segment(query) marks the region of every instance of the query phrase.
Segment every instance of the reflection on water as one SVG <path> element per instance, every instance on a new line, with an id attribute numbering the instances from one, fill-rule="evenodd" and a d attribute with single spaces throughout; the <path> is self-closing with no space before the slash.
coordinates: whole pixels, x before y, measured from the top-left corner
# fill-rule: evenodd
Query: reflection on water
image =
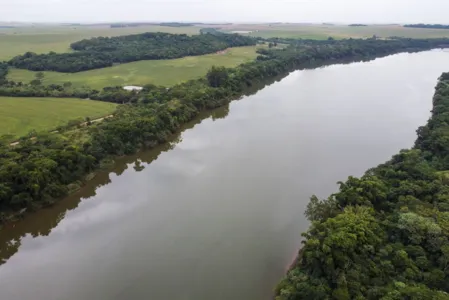
<path id="1" fill-rule="evenodd" d="M 118 158 L 113 169 L 106 171 L 98 171 L 94 179 L 88 182 L 82 189 L 63 200 L 48 208 L 27 215 L 25 220 L 5 225 L 0 232 L 0 264 L 5 263 L 10 257 L 16 253 L 21 246 L 22 239 L 31 237 L 48 236 L 65 216 L 67 212 L 76 209 L 81 201 L 92 197 L 96 195 L 96 190 L 111 183 L 111 175 L 121 176 L 130 166 L 137 172 L 144 170 L 146 165 L 157 159 L 161 153 L 171 150 L 175 145 L 181 141 L 181 132 L 192 128 L 203 120 L 209 118 L 214 120 L 225 118 L 229 112 L 229 105 L 226 106 L 213 110 L 201 113 L 195 120 L 184 125 L 179 132 L 172 137 L 167 143 L 157 146 L 150 150 L 140 152 L 134 155 Z"/>
<path id="2" fill-rule="evenodd" d="M 196 125 L 201 123 L 205 119 L 211 118 L 214 121 L 225 118 L 229 113 L 229 105 L 228 105 L 209 111 L 202 112 L 192 121 L 182 126 L 178 133 L 172 136 L 167 143 L 157 146 L 150 150 L 143 151 L 133 155 L 117 158 L 114 167 L 110 170 L 97 172 L 95 178 L 90 181 L 80 190 L 49 208 L 43 209 L 35 213 L 31 213 L 26 216 L 25 220 L 5 225 L 0 232 L 0 265 L 4 263 L 13 255 L 18 251 L 22 243 L 22 239 L 30 237 L 48 236 L 65 216 L 67 212 L 76 209 L 81 201 L 96 196 L 96 190 L 111 183 L 111 175 L 121 176 L 131 165 L 133 169 L 138 172 L 144 170 L 146 165 L 157 159 L 161 153 L 172 150 L 181 140 L 181 133 L 186 130 L 191 129 Z M 247 90 L 244 95 L 249 96 L 254 94 L 265 87 L 277 82 L 288 74 L 284 74 L 254 85 Z"/>

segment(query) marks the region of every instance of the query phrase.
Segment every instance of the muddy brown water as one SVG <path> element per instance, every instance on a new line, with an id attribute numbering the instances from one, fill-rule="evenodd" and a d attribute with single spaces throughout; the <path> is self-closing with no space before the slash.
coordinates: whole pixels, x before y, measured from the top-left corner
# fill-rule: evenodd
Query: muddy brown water
<path id="1" fill-rule="evenodd" d="M 360 176 L 368 169 L 387 160 L 401 149 L 411 147 L 416 137 L 415 130 L 430 117 L 431 102 L 437 78 L 444 71 L 449 71 L 449 53 L 440 50 L 414 54 L 400 54 L 369 62 L 330 66 L 313 70 L 298 71 L 250 96 L 231 102 L 229 106 L 210 112 L 186 126 L 185 130 L 170 143 L 137 155 L 119 159 L 115 168 L 109 172 L 102 172 L 79 192 L 51 207 L 30 215 L 25 220 L 5 227 L 0 233 L 0 299 L 9 300 L 149 299 L 160 300 L 208 299 L 225 300 L 271 299 L 273 289 L 284 273 L 300 245 L 300 233 L 307 229 L 308 223 L 302 214 L 312 193 L 325 198 L 337 189 L 336 183 L 350 175 Z"/>

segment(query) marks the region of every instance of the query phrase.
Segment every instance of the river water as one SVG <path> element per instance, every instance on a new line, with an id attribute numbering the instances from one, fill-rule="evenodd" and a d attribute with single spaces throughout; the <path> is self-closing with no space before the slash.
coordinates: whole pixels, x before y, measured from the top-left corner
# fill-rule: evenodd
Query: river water
<path id="1" fill-rule="evenodd" d="M 115 170 L 101 173 L 78 193 L 52 207 L 30 215 L 25 220 L 5 227 L 0 233 L 0 300 L 107 300 L 111 299 L 198 300 L 262 300 L 271 298 L 273 289 L 293 259 L 300 245 L 300 233 L 307 229 L 308 223 L 302 214 L 312 193 L 325 198 L 337 189 L 336 183 L 350 175 L 361 176 L 367 169 L 384 162 L 401 149 L 412 147 L 417 127 L 424 124 L 430 115 L 432 97 L 437 79 L 442 72 L 449 70 L 449 52 L 437 50 L 421 53 L 396 55 L 369 62 L 330 66 L 313 70 L 298 71 L 252 95 L 233 102 L 229 106 L 210 112 L 186 127 L 171 143 L 153 150 L 118 160 Z"/>

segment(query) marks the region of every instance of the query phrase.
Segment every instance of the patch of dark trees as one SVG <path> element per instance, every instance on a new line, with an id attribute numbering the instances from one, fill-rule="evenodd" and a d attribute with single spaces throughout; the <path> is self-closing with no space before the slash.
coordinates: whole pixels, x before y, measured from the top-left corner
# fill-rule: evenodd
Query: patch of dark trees
<path id="1" fill-rule="evenodd" d="M 102 37 L 87 39 L 71 44 L 71 48 L 76 52 L 59 54 L 52 52 L 45 54 L 39 54 L 28 52 L 23 55 L 18 56 L 9 61 L 9 64 L 14 67 L 36 71 L 54 71 L 71 73 L 113 66 L 114 64 L 131 62 L 143 60 L 153 60 L 170 59 L 214 53 L 232 47 L 247 46 L 257 44 L 254 38 L 233 34 L 206 34 L 191 36 L 183 34 L 175 34 L 163 33 L 157 32 L 115 37 Z"/>
<path id="2" fill-rule="evenodd" d="M 0 86 L 1 86 L 7 83 L 8 65 L 6 62 L 0 62 Z"/>
<path id="3" fill-rule="evenodd" d="M 422 24 L 408 24 L 403 26 L 403 27 L 412 28 L 419 28 L 436 29 L 449 29 L 449 25 L 435 24 L 424 24 L 420 23 Z"/>

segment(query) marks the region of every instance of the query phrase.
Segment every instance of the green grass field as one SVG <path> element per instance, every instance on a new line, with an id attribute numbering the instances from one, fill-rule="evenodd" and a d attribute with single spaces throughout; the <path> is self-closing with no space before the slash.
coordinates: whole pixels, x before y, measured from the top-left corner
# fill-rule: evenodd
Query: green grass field
<path id="1" fill-rule="evenodd" d="M 134 85 L 141 86 L 150 83 L 158 85 L 169 86 L 192 79 L 204 76 L 213 65 L 229 67 L 233 67 L 245 62 L 252 60 L 257 56 L 256 49 L 263 46 L 251 46 L 247 47 L 230 48 L 225 54 L 212 54 L 200 56 L 187 57 L 179 59 L 167 60 L 142 61 L 124 64 L 111 67 L 76 73 L 42 72 L 46 75 L 43 80 L 43 84 L 60 84 L 70 81 L 75 86 L 88 86 L 93 88 L 100 89 L 106 86 L 113 86 Z M 18 69 L 11 69 L 8 78 L 15 81 L 28 82 L 34 79 L 36 72 Z"/>
<path id="2" fill-rule="evenodd" d="M 248 35 L 267 38 L 272 37 L 294 38 L 313 39 L 326 39 L 331 36 L 338 39 L 347 38 L 366 38 L 375 35 L 379 37 L 385 38 L 393 36 L 398 36 L 412 38 L 426 38 L 449 37 L 449 30 L 435 29 L 407 28 L 397 25 L 373 25 L 361 27 L 354 27 L 343 25 L 318 25 L 296 24 L 263 24 L 241 25 L 235 24 L 222 27 L 222 30 L 226 32 L 239 31 L 252 31 Z"/>
<path id="3" fill-rule="evenodd" d="M 88 26 L 64 26 L 60 25 L 46 26 L 25 26 L 13 28 L 0 28 L 0 60 L 8 60 L 15 56 L 30 51 L 38 53 L 46 53 L 50 51 L 59 52 L 70 52 L 69 44 L 82 39 L 100 36 L 116 36 L 158 31 L 172 33 L 198 34 L 201 27 L 197 26 L 183 27 L 171 27 L 151 25 L 146 26 L 119 28 L 110 28 L 106 25 Z M 329 25 L 285 24 L 234 24 L 221 26 L 223 31 L 252 31 L 249 35 L 267 38 L 271 37 L 325 39 L 331 36 L 335 38 L 357 38 L 370 37 L 374 35 L 381 37 L 399 36 L 415 38 L 449 37 L 449 30 L 433 29 L 406 28 L 396 25 L 372 25 L 365 27 L 352 27 L 340 25 L 333 26 Z"/>
<path id="4" fill-rule="evenodd" d="M 144 61 L 129 63 L 101 69 L 71 74 L 45 71 L 44 84 L 71 82 L 75 86 L 87 86 L 100 89 L 106 86 L 143 85 L 150 83 L 158 85 L 170 86 L 185 81 L 203 76 L 214 65 L 232 67 L 256 58 L 256 47 L 231 48 L 225 54 L 214 54 L 170 60 Z M 70 43 L 83 39 L 100 36 L 115 36 L 158 31 L 173 33 L 198 34 L 201 27 L 178 27 L 148 26 L 120 28 L 109 28 L 109 26 L 28 26 L 0 29 L 0 60 L 7 60 L 17 55 L 30 51 L 38 53 L 57 52 L 68 52 Z M 0 97 L 0 135 L 9 134 L 20 136 L 32 130 L 48 130 L 67 123 L 70 119 L 89 117 L 93 118 L 105 115 L 114 110 L 115 104 L 76 99 L 36 98 L 14 98 Z M 325 39 L 331 36 L 335 38 L 364 38 L 373 36 L 384 37 L 397 36 L 417 38 L 449 37 L 449 30 L 406 28 L 396 25 L 374 25 L 363 27 L 352 27 L 339 25 L 275 24 L 235 24 L 222 26 L 221 30 L 226 32 L 239 31 L 250 31 L 252 36 L 271 37 Z M 35 78 L 35 72 L 25 70 L 11 69 L 8 76 L 10 80 L 28 82 Z"/>
<path id="5" fill-rule="evenodd" d="M 71 43 L 84 39 L 101 36 L 107 36 L 107 37 L 159 31 L 173 33 L 198 34 L 201 27 L 194 26 L 188 27 L 145 26 L 120 28 L 110 28 L 107 26 L 58 26 L 50 26 L 6 28 L 0 29 L 0 61 L 5 60 L 9 60 L 15 56 L 20 55 L 28 51 L 39 53 L 46 53 L 53 51 L 58 53 L 69 52 Z"/>
<path id="6" fill-rule="evenodd" d="M 18 137 L 25 135 L 32 130 L 41 131 L 51 130 L 61 125 L 67 124 L 69 120 L 88 117 L 92 119 L 101 117 L 109 114 L 115 110 L 116 104 L 90 100 L 60 98 L 27 98 L 5 97 L 0 97 L 0 136 L 5 135 L 11 135 Z"/>

